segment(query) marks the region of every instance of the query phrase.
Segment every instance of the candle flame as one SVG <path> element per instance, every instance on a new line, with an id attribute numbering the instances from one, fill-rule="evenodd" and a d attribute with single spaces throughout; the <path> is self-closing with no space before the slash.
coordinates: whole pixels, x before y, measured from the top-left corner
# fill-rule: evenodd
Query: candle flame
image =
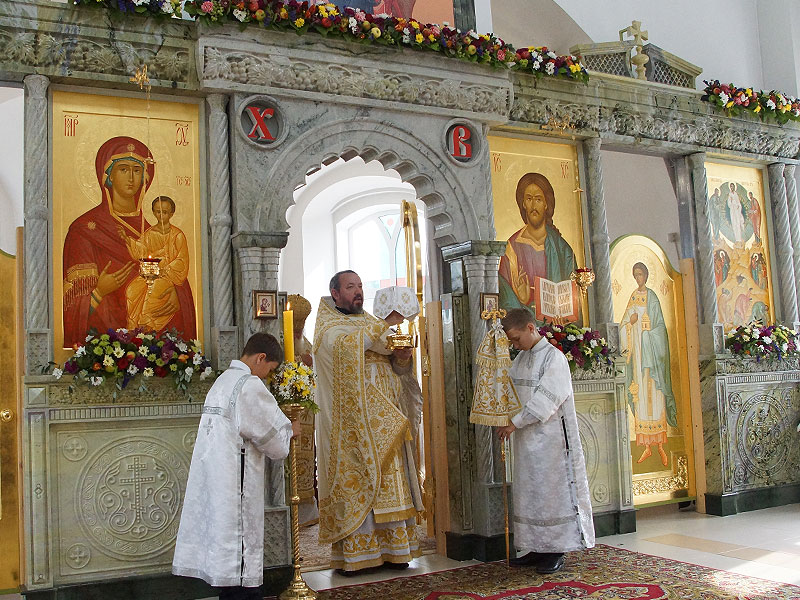
<path id="1" fill-rule="evenodd" d="M 287 302 L 286 309 L 287 310 L 291 310 L 291 302 Z"/>

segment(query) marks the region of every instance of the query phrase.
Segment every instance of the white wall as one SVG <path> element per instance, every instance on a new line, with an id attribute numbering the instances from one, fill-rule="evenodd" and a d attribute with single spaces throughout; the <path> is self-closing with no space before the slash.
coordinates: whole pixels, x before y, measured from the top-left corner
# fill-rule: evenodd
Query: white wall
<path id="1" fill-rule="evenodd" d="M 602 151 L 601 156 L 609 237 L 612 242 L 623 235 L 636 234 L 644 235 L 656 241 L 666 253 L 675 269 L 679 271 L 679 256 L 676 243 L 669 240 L 669 233 L 680 232 L 679 225 L 678 203 L 671 182 L 665 161 L 657 157 L 606 151 Z"/>
<path id="2" fill-rule="evenodd" d="M 16 228 L 23 225 L 23 165 L 24 161 L 23 142 L 23 90 L 18 88 L 0 87 L 0 107 L 2 139 L 0 146 L 0 216 L 0 250 L 16 256 Z"/>

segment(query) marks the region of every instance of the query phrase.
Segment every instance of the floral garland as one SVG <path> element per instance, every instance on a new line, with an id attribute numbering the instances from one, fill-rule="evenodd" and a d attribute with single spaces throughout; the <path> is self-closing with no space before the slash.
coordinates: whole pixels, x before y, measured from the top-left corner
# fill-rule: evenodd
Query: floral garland
<path id="1" fill-rule="evenodd" d="M 99 386 L 109 379 L 115 382 L 118 390 L 124 389 L 134 377 L 140 374 L 146 379 L 153 377 L 161 378 L 172 377 L 178 389 L 185 390 L 195 374 L 202 380 L 214 375 L 211 364 L 202 353 L 200 342 L 196 340 L 185 342 L 175 332 L 155 333 L 121 328 L 116 330 L 110 329 L 105 333 L 89 332 L 83 345 L 75 346 L 73 356 L 66 361 L 62 368 L 53 369 L 52 374 L 59 380 L 64 373 L 72 375 L 75 381 L 81 381 L 93 386 Z"/>
<path id="2" fill-rule="evenodd" d="M 313 398 L 313 394 L 316 383 L 313 370 L 304 364 L 290 361 L 285 361 L 280 364 L 276 370 L 271 373 L 268 383 L 271 391 L 275 397 L 278 405 L 297 404 L 316 413 L 319 409 Z"/>
<path id="3" fill-rule="evenodd" d="M 548 76 L 565 78 L 583 82 L 588 81 L 589 74 L 576 56 L 559 56 L 544 47 L 529 47 L 518 50 L 491 34 L 478 34 L 474 31 L 464 32 L 448 25 L 425 24 L 413 19 L 372 14 L 348 7 L 340 11 L 334 3 L 312 5 L 309 1 L 287 0 L 185 0 L 183 11 L 208 24 L 220 24 L 231 21 L 243 26 L 250 24 L 302 34 L 309 32 L 338 37 L 358 42 L 436 52 L 454 58 L 531 73 L 539 77 Z M 95 5 L 125 13 L 132 12 L 161 16 L 171 16 L 181 6 L 181 0 L 73 0 L 75 5 Z"/>
<path id="4" fill-rule="evenodd" d="M 756 92 L 751 88 L 739 88 L 731 84 L 721 84 L 718 79 L 712 82 L 704 81 L 706 85 L 702 99 L 712 104 L 720 110 L 724 110 L 730 115 L 735 116 L 744 111 L 759 115 L 762 119 L 773 118 L 782 124 L 790 121 L 800 121 L 800 99 L 773 90 L 767 93 L 760 91 Z"/>
<path id="5" fill-rule="evenodd" d="M 735 355 L 741 357 L 754 357 L 758 360 L 765 358 L 775 358 L 779 360 L 800 355 L 800 345 L 798 339 L 798 333 L 794 330 L 780 324 L 764 326 L 757 322 L 751 322 L 750 324 L 738 326 L 727 334 L 725 340 L 725 348 Z"/>
<path id="6" fill-rule="evenodd" d="M 610 357 L 611 351 L 606 340 L 601 336 L 599 332 L 588 327 L 580 327 L 571 323 L 564 326 L 560 326 L 545 322 L 545 325 L 539 328 L 539 333 L 546 338 L 553 345 L 564 353 L 568 361 L 571 373 L 574 373 L 577 369 L 592 370 L 600 366 L 613 364 Z"/>

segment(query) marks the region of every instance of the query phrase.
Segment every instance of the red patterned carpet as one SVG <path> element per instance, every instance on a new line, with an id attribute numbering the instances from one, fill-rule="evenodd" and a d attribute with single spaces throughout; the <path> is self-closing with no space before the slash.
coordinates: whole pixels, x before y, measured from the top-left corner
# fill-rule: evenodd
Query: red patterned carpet
<path id="1" fill-rule="evenodd" d="M 565 569 L 555 574 L 544 576 L 537 574 L 533 568 L 508 569 L 503 562 L 485 564 L 368 584 L 343 587 L 320 592 L 318 600 L 577 600 L 800 600 L 800 587 L 782 584 L 653 556 L 601 545 L 589 551 L 569 554 Z"/>

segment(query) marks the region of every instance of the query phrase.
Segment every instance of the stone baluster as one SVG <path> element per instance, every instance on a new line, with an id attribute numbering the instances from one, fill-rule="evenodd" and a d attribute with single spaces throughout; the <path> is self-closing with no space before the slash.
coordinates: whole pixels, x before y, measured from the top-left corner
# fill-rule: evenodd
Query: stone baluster
<path id="1" fill-rule="evenodd" d="M 798 320 L 797 301 L 793 256 L 792 239 L 789 222 L 789 213 L 787 201 L 787 191 L 784 176 L 785 165 L 781 163 L 773 163 L 768 166 L 769 187 L 773 214 L 774 236 L 778 266 L 778 283 L 780 294 L 783 321 L 790 325 Z"/>
<path id="2" fill-rule="evenodd" d="M 49 271 L 48 238 L 50 211 L 48 207 L 48 141 L 50 137 L 48 129 L 48 105 L 47 92 L 50 79 L 41 75 L 28 75 L 24 80 L 25 97 L 24 104 L 24 239 L 26 358 L 26 374 L 38 373 L 41 366 L 46 365 L 52 358 L 51 346 L 50 317 Z"/>
<path id="3" fill-rule="evenodd" d="M 795 283 L 795 291 L 796 301 L 800 302 L 800 215 L 798 203 L 797 185 L 795 177 L 795 165 L 786 164 L 784 170 L 784 175 L 787 203 L 792 244 L 793 249 L 798 249 L 793 254 L 793 260 Z"/>
<path id="4" fill-rule="evenodd" d="M 588 202 L 592 258 L 592 265 L 595 275 L 594 289 L 595 307 L 595 318 L 599 329 L 613 347 L 618 347 L 618 328 L 613 322 L 613 302 L 609 246 L 610 242 L 608 232 L 604 196 L 603 177 L 601 157 L 601 138 L 591 138 L 583 142 L 586 156 L 588 187 Z"/>
<path id="5" fill-rule="evenodd" d="M 691 168 L 695 208 L 695 216 L 697 223 L 698 251 L 696 257 L 700 282 L 701 298 L 702 303 L 701 312 L 703 324 L 711 326 L 718 321 L 717 310 L 716 292 L 713 263 L 713 237 L 712 222 L 710 216 L 711 207 L 708 199 L 707 180 L 705 165 L 706 154 L 701 152 L 690 155 L 689 160 Z"/>

